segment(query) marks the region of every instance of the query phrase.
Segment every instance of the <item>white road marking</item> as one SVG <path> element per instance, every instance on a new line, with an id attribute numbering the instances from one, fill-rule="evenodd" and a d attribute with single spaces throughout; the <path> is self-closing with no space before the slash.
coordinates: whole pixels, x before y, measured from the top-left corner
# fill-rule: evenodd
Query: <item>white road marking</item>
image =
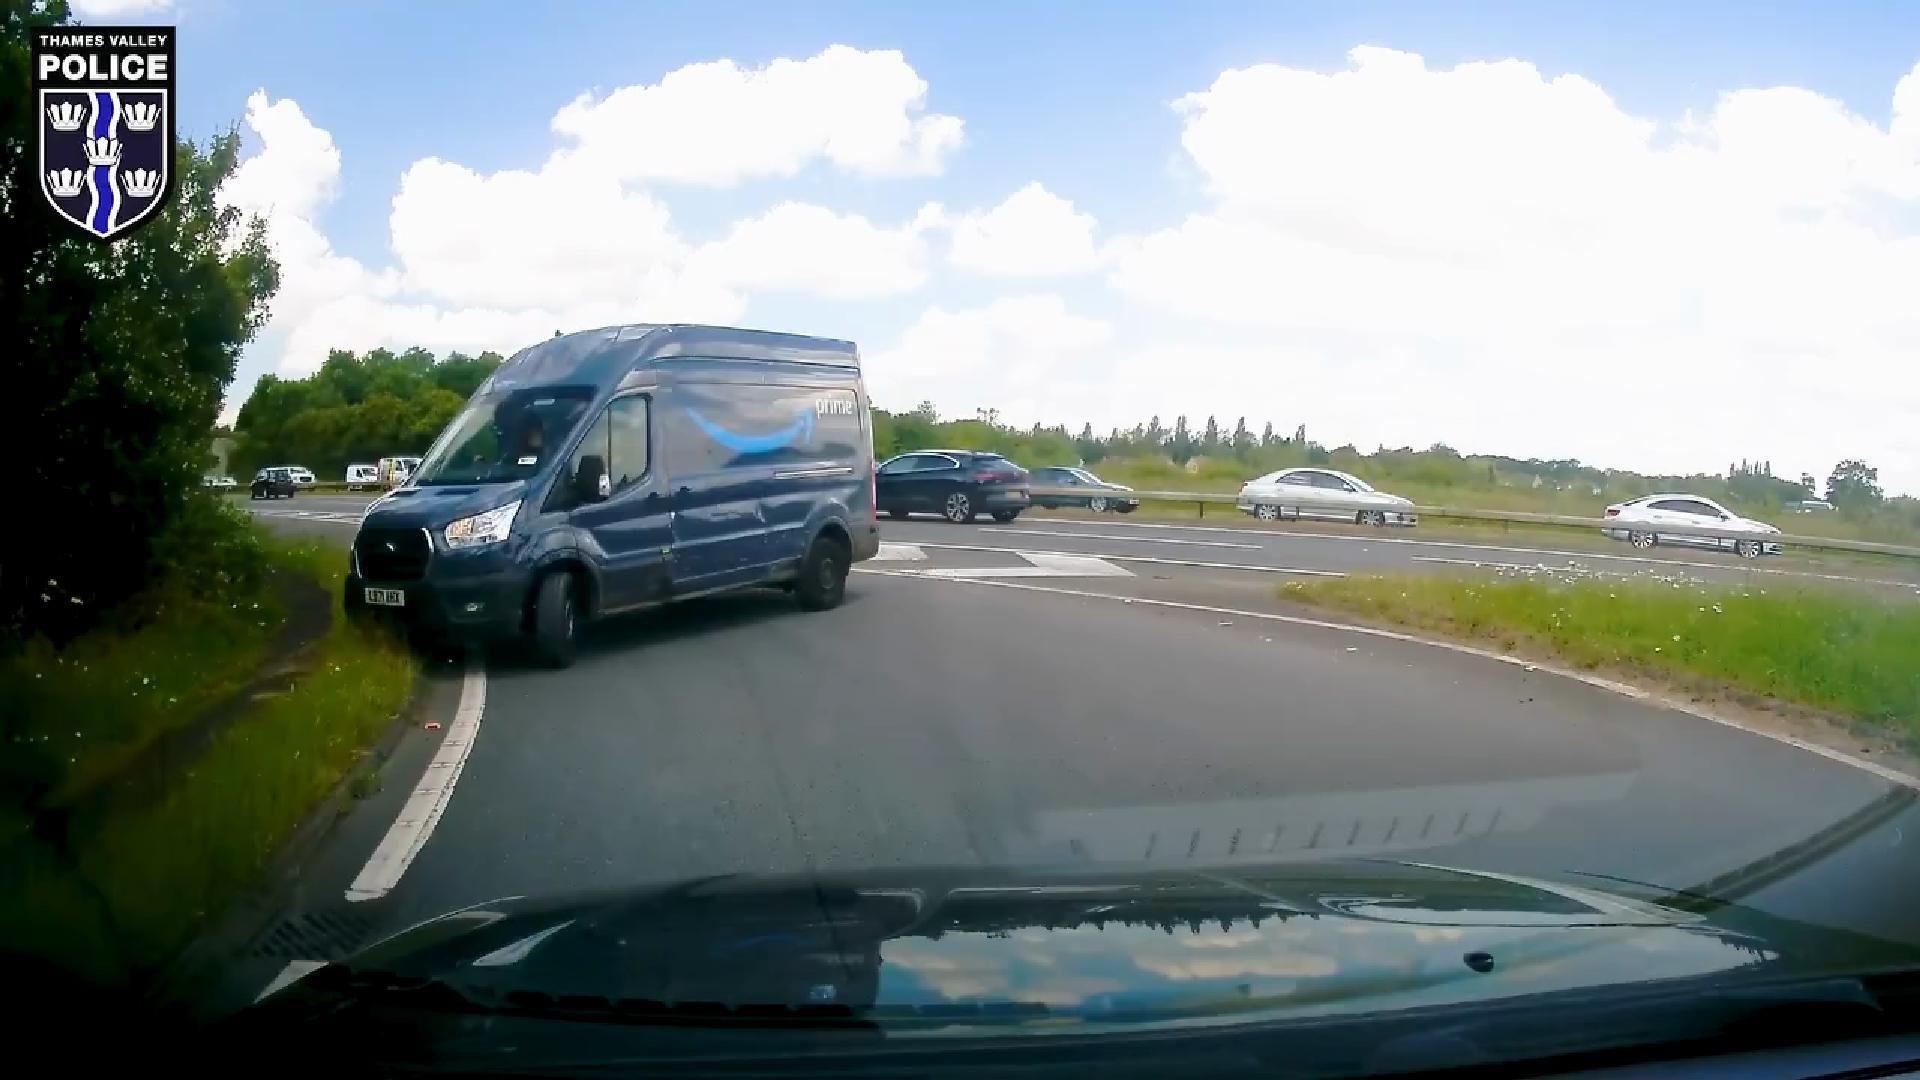
<path id="1" fill-rule="evenodd" d="M 486 681 L 484 659 L 477 650 L 468 653 L 461 692 L 454 719 L 444 732 L 440 746 L 417 787 L 411 793 L 392 825 L 345 894 L 348 901 L 379 899 L 394 888 L 427 841 L 444 812 L 478 732 L 485 705 Z"/>
<path id="2" fill-rule="evenodd" d="M 1871 578 L 1755 566 L 1744 562 L 1705 562 L 1590 551 L 1576 551 L 1505 546 L 1488 543 L 1315 533 L 1238 527 L 1194 526 L 1165 523 L 1100 522 L 1086 524 L 1098 527 L 1181 530 L 1256 535 L 1281 540 L 1302 539 L 1329 540 L 1353 543 L 1401 545 L 1500 552 L 1513 554 L 1548 555 L 1579 559 L 1598 559 L 1654 565 L 1832 580 L 1906 588 L 1920 588 L 1920 583 L 1890 579 Z M 1031 520 L 1062 524 L 1081 524 L 1075 519 L 1036 517 Z"/>
<path id="3" fill-rule="evenodd" d="M 262 517 L 290 518 L 336 524 L 359 524 L 362 514 L 336 511 L 266 510 L 249 508 L 249 513 Z"/>
<path id="4" fill-rule="evenodd" d="M 297 981 L 313 971 L 325 966 L 324 962 L 308 960 L 294 960 L 288 962 L 260 992 L 255 998 L 255 1002 L 260 1001 Z"/>
<path id="5" fill-rule="evenodd" d="M 1250 550 L 1261 550 L 1259 545 L 1212 541 L 1157 537 L 1134 537 L 1106 534 L 1014 528 L 988 527 L 981 527 L 976 531 L 985 532 L 1064 537 L 1136 543 L 1152 543 Z"/>
<path id="6" fill-rule="evenodd" d="M 920 546 L 911 544 L 882 542 L 872 561 L 924 561 L 927 557 L 925 552 Z"/>
<path id="7" fill-rule="evenodd" d="M 1111 561 L 1257 572 L 1329 577 L 1347 577 L 1343 572 L 1314 569 L 1268 566 L 1263 565 L 1182 560 L 1147 556 L 1102 554 L 1099 558 Z M 978 545 L 926 543 L 919 545 L 925 548 L 938 549 L 1002 552 L 1028 557 L 1036 554 L 1087 557 L 1085 552 L 1041 551 Z"/>
<path id="8" fill-rule="evenodd" d="M 1789 735 L 1755 728 L 1713 713 L 1688 701 L 1664 696 L 1605 677 L 1456 642 L 1433 639 L 1395 631 L 1312 618 L 1168 600 L 1101 593 L 1082 589 L 993 580 L 957 579 L 972 584 L 1076 597 L 1248 618 L 1354 634 L 1441 649 L 1490 660 L 1576 681 L 1632 699 L 1683 713 L 1742 732 L 1788 745 L 1872 774 L 1892 783 L 1920 791 L 1920 779 L 1883 765 Z M 926 575 L 876 569 L 866 573 L 902 577 L 922 577 Z"/>
<path id="9" fill-rule="evenodd" d="M 1101 558 L 1083 555 L 1018 552 L 1019 556 L 1028 562 L 1028 566 L 973 568 L 944 568 L 910 571 L 919 575 L 948 578 L 1087 577 L 1134 577 L 1131 572 Z"/>

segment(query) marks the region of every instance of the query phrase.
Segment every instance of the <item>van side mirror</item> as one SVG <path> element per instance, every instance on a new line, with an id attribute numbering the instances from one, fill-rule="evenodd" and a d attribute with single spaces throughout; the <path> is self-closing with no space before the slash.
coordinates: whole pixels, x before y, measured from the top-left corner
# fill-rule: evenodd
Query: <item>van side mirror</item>
<path id="1" fill-rule="evenodd" d="M 606 471 L 605 459 L 599 455 L 583 455 L 579 458 L 573 484 L 573 495 L 577 505 L 603 501 L 611 495 L 611 483 Z"/>

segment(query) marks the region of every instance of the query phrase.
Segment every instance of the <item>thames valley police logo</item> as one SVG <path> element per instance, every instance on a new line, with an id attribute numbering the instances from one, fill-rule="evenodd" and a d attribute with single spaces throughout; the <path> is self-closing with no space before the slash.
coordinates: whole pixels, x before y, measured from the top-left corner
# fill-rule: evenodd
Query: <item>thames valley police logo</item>
<path id="1" fill-rule="evenodd" d="M 87 233 L 104 240 L 118 237 L 153 219 L 172 193 L 172 167 L 175 39 L 173 27 L 97 27 L 70 26 L 35 29 L 30 54 L 39 115 L 39 160 L 42 191 L 55 212 Z"/>

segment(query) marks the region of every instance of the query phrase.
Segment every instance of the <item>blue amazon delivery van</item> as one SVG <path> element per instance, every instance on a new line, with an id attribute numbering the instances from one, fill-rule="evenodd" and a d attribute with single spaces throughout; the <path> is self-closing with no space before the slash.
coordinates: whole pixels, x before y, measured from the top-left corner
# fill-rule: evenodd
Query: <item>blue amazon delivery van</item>
<path id="1" fill-rule="evenodd" d="M 786 587 L 810 610 L 839 604 L 851 564 L 877 554 L 871 425 L 857 349 L 846 341 L 708 326 L 636 324 L 559 336 L 516 353 L 489 377 L 433 444 L 406 484 L 371 505 L 354 540 L 344 599 L 350 613 L 385 612 L 430 635 L 466 641 L 523 638 L 550 665 L 571 663 L 578 626 L 591 619 L 727 589 L 770 584 Z"/>

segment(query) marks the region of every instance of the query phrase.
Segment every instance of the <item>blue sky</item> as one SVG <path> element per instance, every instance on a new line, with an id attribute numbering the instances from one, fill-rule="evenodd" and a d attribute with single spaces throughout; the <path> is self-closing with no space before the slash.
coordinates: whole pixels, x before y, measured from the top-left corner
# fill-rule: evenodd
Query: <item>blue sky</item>
<path id="1" fill-rule="evenodd" d="M 974 150 L 921 192 L 879 186 L 859 194 L 868 206 L 910 210 L 916 194 L 992 197 L 1036 177 L 1069 191 L 1102 221 L 1153 223 L 1155 202 L 1182 194 L 1170 161 L 1180 125 L 1166 104 L 1230 67 L 1269 61 L 1333 68 L 1354 44 L 1373 43 L 1419 52 L 1436 65 L 1520 55 L 1548 71 L 1574 71 L 1593 77 L 1632 112 L 1663 116 L 1708 107 L 1719 90 L 1792 83 L 1835 96 L 1868 118 L 1886 119 L 1891 85 L 1920 58 L 1920 9 L 1911 4 L 1597 4 L 1491 3 L 1452 7 L 1437 4 L 1079 3 L 830 4 L 566 2 L 465 4 L 204 0 L 180 5 L 171 16 L 187 28 L 180 41 L 185 132 L 205 133 L 240 122 L 246 96 L 257 88 L 295 99 L 330 130 L 343 152 L 342 196 L 328 219 L 336 246 L 361 258 L 377 258 L 384 250 L 386 201 L 404 168 L 429 153 L 485 169 L 535 165 L 551 147 L 547 118 L 583 89 L 649 82 L 688 62 L 729 57 L 746 64 L 810 55 L 833 43 L 902 50 L 932 87 L 931 106 L 966 118 Z M 814 177 L 814 195 L 830 195 L 832 177 Z M 733 209 L 752 208 L 752 192 L 742 192 Z"/>
<path id="2" fill-rule="evenodd" d="M 1116 424 L 1179 410 L 1306 423 L 1329 442 L 1452 445 L 1648 468 L 1717 469 L 1730 457 L 1772 457 L 1779 472 L 1824 471 L 1840 456 L 1874 455 L 1897 487 L 1920 491 L 1920 444 L 1904 434 L 1860 439 L 1853 423 L 1794 433 L 1756 433 L 1756 416 L 1848 410 L 1916 403 L 1920 379 L 1889 360 L 1920 329 L 1867 304 L 1916 268 L 1920 159 L 1895 114 L 1894 89 L 1920 59 L 1920 10 L 1909 4 L 1001 4 L 270 3 L 217 0 L 93 0 L 92 6 L 159 6 L 123 17 L 178 24 L 183 133 L 240 125 L 253 153 L 269 143 L 247 109 L 256 91 L 331 141 L 338 170 L 319 190 L 277 200 L 368 282 L 391 270 L 381 301 L 470 313 L 483 289 L 441 285 L 396 247 L 396 195 L 416 162 L 435 157 L 480 178 L 542 166 L 569 143 L 549 123 L 575 97 L 653 85 L 685 66 L 728 59 L 744 72 L 821 55 L 829 46 L 898 51 L 926 89 L 905 115 L 958 117 L 965 137 L 928 167 L 873 173 L 816 153 L 794 167 L 719 183 L 667 180 L 634 166 L 624 190 L 666 208 L 675 244 L 699 246 L 785 202 L 913 232 L 914 285 L 809 291 L 729 266 L 721 313 L 749 323 L 858 337 L 880 393 L 931 397 L 949 413 L 992 404 L 1022 421 Z M 1517 329 L 1470 326 L 1476 297 L 1513 285 L 1515 269 L 1562 257 L 1556 198 L 1503 222 L 1501 184 L 1532 168 L 1525 145 L 1591 121 L 1573 144 L 1624 147 L 1580 167 L 1637 192 L 1633 202 L 1569 179 L 1573 244 L 1671 210 L 1660 184 L 1675 183 L 1704 206 L 1743 205 L 1781 229 L 1779 275 L 1752 272 L 1754 253 L 1723 263 L 1713 253 L 1757 228 L 1734 218 L 1687 236 L 1665 227 L 1638 244 L 1652 259 L 1702 276 L 1623 286 L 1631 267 L 1587 277 L 1595 253 L 1566 254 L 1565 280 L 1594 295 Z M 944 255 L 956 218 L 984 213 L 1033 183 L 1089 221 L 1100 255 L 1062 273 L 962 270 Z M 1335 162 L 1350 147 L 1408 135 L 1392 119 L 1440 98 L 1458 111 L 1434 119 L 1441 172 L 1465 194 L 1435 200 L 1436 214 L 1467 200 L 1472 228 L 1448 235 L 1396 207 L 1428 205 L 1413 152 Z M 1682 404 L 1650 417 L 1650 437 L 1623 442 L 1580 423 L 1596 403 L 1619 415 L 1680 366 L 1662 395 L 1717 395 L 1722 420 L 1700 427 L 1699 408 Z M 1802 263 L 1845 253 L 1864 281 L 1776 326 L 1766 317 Z M 1418 56 L 1422 72 L 1382 62 L 1344 83 L 1266 82 L 1223 92 L 1184 112 L 1173 104 L 1240 70 L 1331 75 L 1361 67 L 1349 51 L 1367 44 Z M 1431 270 L 1380 261 L 1384 249 L 1488 264 L 1468 300 L 1422 309 Z M 262 370 L 296 370 L 294 314 L 281 312 L 244 363 L 232 406 Z M 1213 302 L 1282 263 L 1251 297 L 1300 297 L 1300 312 L 1246 318 Z M 1463 63 L 1507 60 L 1532 64 L 1530 81 L 1470 86 L 1447 75 Z M 1725 94 L 1783 86 L 1833 102 L 1832 114 L 1779 95 L 1718 118 Z M 1147 374 L 1196 349 L 1190 392 L 1162 401 Z M 1351 258 L 1346 292 L 1312 301 L 1313 259 Z M 1383 407 L 1337 399 L 1354 377 L 1403 387 L 1406 400 Z M 1525 386 L 1538 400 L 1504 412 L 1462 386 Z M 1408 171 L 1407 190 L 1368 190 L 1354 206 L 1336 205 L 1340 190 L 1372 184 L 1383 169 Z M 1520 147 L 1462 167 L 1448 147 L 1485 147 L 1513 128 Z M 1718 152 L 1761 130 L 1703 170 L 1674 179 L 1697 153 L 1666 154 L 1676 143 Z M 1554 81 L 1566 75 L 1596 86 L 1610 104 L 1600 116 Z M 1840 163 L 1780 182 L 1775 163 L 1825 155 Z M 1322 142 L 1303 114 L 1324 106 L 1346 134 Z M 632 305 L 632 320 L 683 317 L 659 297 Z M 1377 294 L 1382 320 L 1342 303 L 1356 288 Z M 1006 355 L 997 366 L 954 362 L 968 348 Z M 1793 223 L 1811 212 L 1833 229 L 1809 236 Z M 477 316 L 431 348 L 467 343 Z M 1834 358 L 1862 365 L 1836 386 Z M 1566 175 L 1548 165 L 1529 192 Z M 1622 356 L 1618 379 L 1592 374 Z M 1641 146 L 1621 125 L 1645 123 Z"/>

